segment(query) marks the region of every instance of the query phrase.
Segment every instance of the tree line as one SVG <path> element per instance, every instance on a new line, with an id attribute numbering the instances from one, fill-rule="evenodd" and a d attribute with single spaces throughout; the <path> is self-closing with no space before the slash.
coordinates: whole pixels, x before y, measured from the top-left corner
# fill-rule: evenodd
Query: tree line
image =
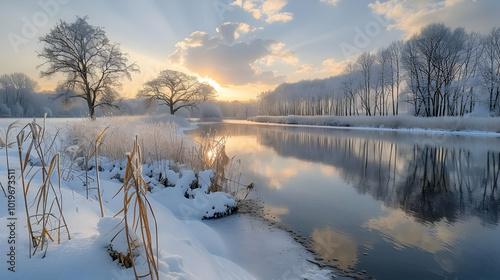
<path id="1" fill-rule="evenodd" d="M 339 76 L 316 80 L 306 80 L 295 83 L 285 83 L 270 91 L 262 92 L 259 96 L 259 113 L 265 115 L 330 115 L 345 116 L 364 115 L 368 116 L 381 115 L 397 115 L 402 112 L 401 107 L 406 107 L 404 111 L 419 116 L 431 117 L 438 116 L 462 116 L 473 112 L 482 107 L 494 116 L 500 115 L 500 28 L 493 28 L 489 34 L 467 33 L 463 27 L 453 29 L 442 24 L 434 23 L 424 27 L 419 34 L 414 35 L 406 41 L 395 41 L 388 46 L 375 52 L 362 52 L 355 62 L 348 65 Z"/>

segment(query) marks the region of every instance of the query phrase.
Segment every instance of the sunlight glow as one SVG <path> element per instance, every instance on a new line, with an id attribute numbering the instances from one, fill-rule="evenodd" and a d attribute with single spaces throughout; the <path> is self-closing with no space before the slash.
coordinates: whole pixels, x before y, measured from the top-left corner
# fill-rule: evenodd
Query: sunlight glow
<path id="1" fill-rule="evenodd" d="M 214 80 L 213 79 L 206 76 L 204 77 L 206 78 L 200 77 L 198 77 L 198 81 L 202 83 L 206 83 L 210 85 L 218 92 L 221 90 L 221 86 Z"/>

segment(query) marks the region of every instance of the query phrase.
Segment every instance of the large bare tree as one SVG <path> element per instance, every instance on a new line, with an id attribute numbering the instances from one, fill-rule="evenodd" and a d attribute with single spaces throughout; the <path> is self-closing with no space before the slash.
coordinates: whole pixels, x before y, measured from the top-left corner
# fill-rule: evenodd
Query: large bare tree
<path id="1" fill-rule="evenodd" d="M 174 114 L 181 108 L 195 107 L 200 101 L 207 101 L 214 100 L 216 92 L 213 87 L 206 83 L 200 83 L 197 78 L 175 70 L 162 70 L 157 78 L 156 78 L 147 82 L 143 85 L 143 89 L 139 91 L 139 96 L 147 98 L 148 102 L 156 101 L 163 105 L 169 106 L 170 114 Z"/>
<path id="2" fill-rule="evenodd" d="M 64 102 L 76 98 L 82 98 L 87 102 L 90 119 L 95 119 L 95 108 L 102 106 L 116 107 L 111 103 L 119 97 L 116 89 L 121 88 L 121 79 L 125 77 L 131 80 L 131 74 L 140 70 L 136 63 L 128 64 L 127 55 L 122 52 L 118 43 L 110 43 L 102 27 L 96 27 L 88 24 L 87 17 L 78 17 L 74 23 L 67 23 L 61 20 L 48 34 L 39 38 L 39 42 L 44 44 L 43 50 L 37 55 L 46 61 L 37 67 L 46 69 L 41 71 L 41 77 L 48 77 L 57 74 L 64 74 L 66 79 L 58 85 L 58 97 L 62 98 Z"/>

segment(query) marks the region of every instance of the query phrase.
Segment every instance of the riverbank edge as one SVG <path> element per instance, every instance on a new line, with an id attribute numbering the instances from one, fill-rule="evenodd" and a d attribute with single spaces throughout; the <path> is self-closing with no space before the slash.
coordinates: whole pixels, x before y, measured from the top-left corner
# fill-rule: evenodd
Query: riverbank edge
<path id="1" fill-rule="evenodd" d="M 305 261 L 312 263 L 321 269 L 326 269 L 332 271 L 334 278 L 350 279 L 357 280 L 362 280 L 375 279 L 365 271 L 356 269 L 350 265 L 346 270 L 339 267 L 337 259 L 330 261 L 324 259 L 319 253 L 315 251 L 313 242 L 310 237 L 307 237 L 302 233 L 292 228 L 287 224 L 277 220 L 265 213 L 264 206 L 266 203 L 257 198 L 255 199 L 247 199 L 238 202 L 238 210 L 235 214 L 241 214 L 253 217 L 259 220 L 263 225 L 275 228 L 284 232 L 293 238 L 294 242 L 300 245 L 308 252 L 312 255 L 313 259 L 305 258 Z"/>
<path id="2" fill-rule="evenodd" d="M 460 135 L 477 136 L 500 137 L 500 118 L 488 117 L 441 117 L 427 118 L 410 116 L 406 115 L 400 116 L 349 116 L 345 117 L 329 116 L 257 116 L 248 118 L 246 123 L 251 124 L 284 125 L 285 126 L 314 127 L 340 129 L 390 131 L 429 134 L 439 134 Z"/>

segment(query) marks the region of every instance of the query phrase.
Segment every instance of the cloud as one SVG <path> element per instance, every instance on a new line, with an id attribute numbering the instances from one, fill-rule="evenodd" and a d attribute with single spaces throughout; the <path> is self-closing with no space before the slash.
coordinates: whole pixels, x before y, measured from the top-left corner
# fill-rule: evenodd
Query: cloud
<path id="1" fill-rule="evenodd" d="M 324 60 L 321 65 L 321 71 L 325 73 L 329 73 L 332 76 L 336 76 L 342 74 L 342 73 L 345 68 L 350 62 L 351 61 L 345 60 L 340 62 L 336 62 L 334 58 L 329 58 L 331 59 Z"/>
<path id="2" fill-rule="evenodd" d="M 322 2 L 327 3 L 333 6 L 335 6 L 342 0 L 319 0 Z"/>
<path id="3" fill-rule="evenodd" d="M 385 214 L 378 217 L 370 219 L 361 226 L 370 231 L 376 230 L 386 237 L 386 242 L 391 242 L 395 248 L 417 248 L 433 255 L 436 261 L 441 267 L 444 270 L 451 273 L 458 269 L 458 264 L 447 261 L 444 257 L 451 246 L 456 243 L 458 239 L 462 238 L 475 229 L 475 225 L 468 225 L 461 223 L 450 224 L 446 221 L 441 221 L 433 223 L 432 230 L 429 230 L 428 225 L 423 224 L 412 218 L 408 218 L 407 214 L 400 210 L 392 210 L 385 207 L 381 207 Z M 460 250 L 456 254 L 461 255 Z"/>
<path id="4" fill-rule="evenodd" d="M 368 5 L 374 12 L 383 16 L 392 22 L 387 29 L 396 29 L 404 31 L 407 37 L 419 32 L 421 28 L 430 23 L 438 21 L 452 27 L 465 27 L 471 31 L 485 32 L 497 25 L 497 15 L 491 11 L 498 9 L 500 5 L 498 1 L 491 1 L 497 3 L 485 3 L 488 1 L 456 0 L 432 0 L 418 1 L 396 0 L 389 0 L 384 2 L 376 1 Z"/>
<path id="5" fill-rule="evenodd" d="M 238 39 L 241 35 L 256 31 L 256 28 L 249 25 L 245 23 L 234 23 L 226 22 L 216 29 L 216 31 L 220 34 L 221 34 L 223 40 L 227 43 L 231 43 L 236 39 Z"/>
<path id="6" fill-rule="evenodd" d="M 277 84 L 283 82 L 286 76 L 278 74 L 269 68 L 276 63 L 294 64 L 298 61 L 293 51 L 286 49 L 285 44 L 272 40 L 253 39 L 249 41 L 234 41 L 242 35 L 253 31 L 256 29 L 246 24 L 238 23 L 225 23 L 217 29 L 218 35 L 213 37 L 204 32 L 198 31 L 194 32 L 187 38 L 176 44 L 176 49 L 174 53 L 170 55 L 169 60 L 172 64 L 182 67 L 203 77 L 207 76 L 213 79 L 218 83 L 224 86 L 233 86 L 244 85 L 253 83 L 272 84 Z"/>
<path id="7" fill-rule="evenodd" d="M 315 66 L 311 64 L 304 64 L 299 67 L 299 69 L 295 72 L 298 73 L 309 73 L 315 71 Z"/>
<path id="8" fill-rule="evenodd" d="M 350 60 L 341 61 L 337 63 L 334 58 L 330 58 L 323 61 L 321 65 L 305 64 L 301 65 L 295 73 L 302 74 L 322 74 L 323 77 L 325 73 L 328 76 L 334 76 L 341 75 L 346 66 L 350 63 Z"/>
<path id="9" fill-rule="evenodd" d="M 340 269 L 347 269 L 354 263 L 358 262 L 357 250 L 358 246 L 354 240 L 347 234 L 339 232 L 327 227 L 328 228 L 319 229 L 315 228 L 311 235 L 313 243 L 312 245 L 315 251 L 325 260 L 329 262 L 334 262 L 338 265 Z"/>
<path id="10" fill-rule="evenodd" d="M 267 46 L 266 46 L 271 52 L 270 54 L 266 56 L 259 60 L 259 62 L 264 63 L 268 66 L 269 66 L 276 62 L 280 61 L 289 64 L 294 64 L 298 62 L 298 58 L 295 55 L 293 51 L 286 49 L 284 49 L 285 45 L 284 43 L 268 40 L 267 42 Z"/>
<path id="11" fill-rule="evenodd" d="M 230 4 L 236 6 L 243 8 L 246 11 L 250 13 L 254 18 L 259 19 L 264 17 L 266 22 L 270 23 L 279 22 L 287 22 L 293 19 L 293 13 L 287 12 L 282 12 L 283 7 L 287 5 L 287 0 L 237 0 Z"/>

